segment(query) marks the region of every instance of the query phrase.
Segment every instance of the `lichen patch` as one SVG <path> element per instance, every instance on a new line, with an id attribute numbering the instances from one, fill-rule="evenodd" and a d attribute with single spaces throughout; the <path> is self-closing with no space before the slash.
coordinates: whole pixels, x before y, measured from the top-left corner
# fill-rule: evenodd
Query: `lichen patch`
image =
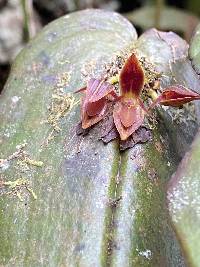
<path id="1" fill-rule="evenodd" d="M 68 84 L 70 80 L 70 72 L 65 72 L 57 78 L 57 83 L 51 96 L 51 102 L 49 107 L 49 111 L 47 119 L 47 123 L 51 126 L 51 129 L 49 134 L 45 141 L 44 145 L 49 145 L 47 144 L 55 138 L 55 137 L 61 130 L 60 124 L 62 119 L 70 112 L 73 107 L 79 103 L 79 101 L 80 100 L 76 101 L 74 96 L 71 92 L 65 93 L 64 90 L 64 86 L 65 88 Z"/>
<path id="2" fill-rule="evenodd" d="M 37 199 L 37 195 L 34 192 L 30 185 L 29 181 L 26 179 L 21 177 L 13 181 L 6 181 L 3 179 L 0 180 L 0 196 L 4 195 L 15 196 L 21 201 L 24 201 L 25 195 L 27 192 L 28 191 L 35 201 Z"/>
<path id="3" fill-rule="evenodd" d="M 25 149 L 25 148 L 27 145 L 27 143 L 25 143 L 16 146 L 16 151 L 4 159 L 0 159 L 0 171 L 2 172 L 6 170 L 11 166 L 11 162 L 14 160 L 17 160 L 18 171 L 23 172 L 28 170 L 31 168 L 29 168 L 30 166 L 41 167 L 43 166 L 43 162 L 39 160 L 40 161 L 31 158 L 31 157 L 27 152 Z"/>

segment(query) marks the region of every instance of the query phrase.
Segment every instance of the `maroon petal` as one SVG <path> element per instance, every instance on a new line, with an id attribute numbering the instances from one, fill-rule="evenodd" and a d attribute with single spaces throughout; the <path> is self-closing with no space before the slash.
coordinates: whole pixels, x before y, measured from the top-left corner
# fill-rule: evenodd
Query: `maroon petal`
<path id="1" fill-rule="evenodd" d="M 106 103 L 107 105 L 107 100 L 104 98 L 101 99 L 95 102 L 88 102 L 87 104 L 86 111 L 89 117 L 90 116 L 94 116 L 100 114 L 105 107 Z"/>
<path id="2" fill-rule="evenodd" d="M 92 79 L 89 80 L 87 87 L 86 95 L 87 97 L 87 101 L 90 102 L 95 102 L 106 96 L 111 93 L 113 94 L 111 95 L 115 94 L 115 90 L 114 86 L 109 83 L 102 80 L 92 78 Z"/>
<path id="3" fill-rule="evenodd" d="M 174 85 L 176 86 L 171 86 L 165 89 L 159 98 L 159 100 L 160 104 L 168 106 L 173 106 L 175 107 L 180 106 L 191 101 L 200 99 L 200 95 L 197 93 L 189 89 L 188 89 L 181 85 Z"/>
<path id="4" fill-rule="evenodd" d="M 95 79 L 94 80 L 93 78 L 89 80 L 86 90 L 86 92 L 85 96 L 82 100 L 81 108 L 82 126 L 85 129 L 98 122 L 103 118 L 105 113 L 107 109 L 108 99 L 107 101 L 106 95 L 110 93 L 111 98 L 113 99 L 116 95 L 114 91 L 114 87 L 108 83 L 101 80 Z M 83 89 L 79 90 L 83 92 Z"/>
<path id="5" fill-rule="evenodd" d="M 107 110 L 107 102 L 102 101 L 102 102 L 88 103 L 90 104 L 88 105 L 86 98 L 82 100 L 81 111 L 82 128 L 85 129 L 86 129 L 103 119 Z M 97 105 L 95 104 L 97 103 Z M 96 108 L 95 106 L 96 105 Z"/>
<path id="6" fill-rule="evenodd" d="M 115 89 L 113 85 L 109 84 L 109 83 L 104 81 L 100 81 L 100 82 L 93 93 L 89 98 L 89 102 L 95 102 L 106 96 L 111 93 L 113 94 L 111 95 L 115 94 Z"/>
<path id="7" fill-rule="evenodd" d="M 144 85 L 144 72 L 140 64 L 140 63 L 135 54 L 132 54 L 127 60 L 125 63 L 125 64 L 120 73 L 119 82 L 120 83 L 121 95 L 125 95 L 130 93 L 135 96 L 138 97 Z"/>
<path id="8" fill-rule="evenodd" d="M 88 100 L 95 94 L 95 92 L 99 86 L 101 82 L 102 81 L 94 78 L 92 78 L 88 81 L 87 88 L 87 92 L 86 92 Z"/>

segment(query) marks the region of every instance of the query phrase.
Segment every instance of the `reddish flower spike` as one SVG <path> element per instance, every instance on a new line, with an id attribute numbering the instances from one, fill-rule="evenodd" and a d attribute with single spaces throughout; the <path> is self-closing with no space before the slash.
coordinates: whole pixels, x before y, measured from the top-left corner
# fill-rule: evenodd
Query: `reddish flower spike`
<path id="1" fill-rule="evenodd" d="M 200 99 L 200 95 L 197 93 L 191 90 L 187 89 L 183 86 L 179 85 L 174 85 L 176 86 L 171 86 L 165 89 L 159 98 L 160 98 L 159 103 L 163 105 L 177 107 L 182 105 L 191 101 Z"/>

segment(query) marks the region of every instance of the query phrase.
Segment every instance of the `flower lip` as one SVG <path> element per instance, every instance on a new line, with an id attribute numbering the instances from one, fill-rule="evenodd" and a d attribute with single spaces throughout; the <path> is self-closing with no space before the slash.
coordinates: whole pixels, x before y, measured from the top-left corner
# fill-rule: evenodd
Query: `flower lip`
<path id="1" fill-rule="evenodd" d="M 119 101 L 114 107 L 113 116 L 115 125 L 120 135 L 121 140 L 125 140 L 139 128 L 142 124 L 144 120 L 144 112 L 142 108 L 138 105 L 129 107 L 125 105 L 124 104 L 123 102 Z M 129 113 L 124 113 L 127 112 Z"/>
<path id="2" fill-rule="evenodd" d="M 131 126 L 136 122 L 137 118 L 138 112 L 140 112 L 140 107 L 137 105 L 129 105 L 122 103 L 121 104 L 121 109 L 119 113 L 119 115 L 121 122 L 124 126 L 126 128 L 130 127 Z"/>

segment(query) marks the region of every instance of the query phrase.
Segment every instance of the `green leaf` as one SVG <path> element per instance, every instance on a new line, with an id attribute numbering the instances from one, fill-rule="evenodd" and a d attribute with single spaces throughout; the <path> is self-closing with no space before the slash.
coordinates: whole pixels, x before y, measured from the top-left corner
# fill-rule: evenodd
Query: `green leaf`
<path id="1" fill-rule="evenodd" d="M 199 75 L 200 71 L 200 25 L 199 23 L 195 30 L 195 32 L 190 44 L 189 55 L 192 62 L 192 64 L 195 70 Z"/>
<path id="2" fill-rule="evenodd" d="M 188 44 L 176 34 L 172 32 L 166 32 L 158 31 L 155 29 L 150 29 L 140 36 L 136 44 L 137 52 L 151 62 L 155 67 L 157 71 L 162 73 L 161 82 L 161 88 L 165 88 L 173 84 L 181 84 L 200 93 L 199 78 L 193 69 L 191 63 L 188 59 Z M 161 123 L 164 122 L 169 134 L 172 143 L 180 157 L 182 157 L 188 149 L 199 127 L 199 122 L 197 119 L 199 112 L 199 106 L 196 104 L 189 104 L 180 109 L 165 107 L 158 108 L 161 118 Z"/>
<path id="3" fill-rule="evenodd" d="M 126 152 L 120 153 L 117 141 L 105 145 L 97 139 L 98 127 L 94 127 L 87 136 L 81 137 L 76 135 L 75 128 L 80 119 L 79 95 L 68 94 L 84 86 L 89 76 L 100 77 L 115 55 L 134 44 L 137 37 L 135 30 L 127 20 L 115 13 L 96 10 L 87 10 L 68 15 L 48 25 L 35 39 L 31 41 L 14 62 L 10 76 L 1 96 L 0 114 L 1 126 L 0 130 L 1 158 L 0 165 L 1 171 L 0 192 L 2 193 L 0 201 L 0 264 L 8 266 L 146 266 L 184 266 L 184 260 L 178 243 L 170 222 L 165 202 L 165 193 L 166 183 L 178 164 L 178 152 L 174 150 L 164 124 L 153 125 L 153 141 L 146 144 L 139 144 Z M 158 68 L 165 70 L 166 62 L 171 61 L 170 46 L 166 42 L 147 35 L 138 39 L 137 48 L 142 40 L 141 49 Z M 181 40 L 182 48 L 176 52 L 179 60 L 185 55 L 185 43 Z M 154 44 L 162 48 L 161 43 L 167 48 L 163 64 L 162 60 L 163 50 L 154 49 Z M 167 83 L 173 79 L 167 66 Z M 14 185 L 11 189 L 8 185 Z M 149 40 L 149 51 L 147 46 Z"/>
<path id="4" fill-rule="evenodd" d="M 189 266 L 193 266 L 195 267 L 199 266 L 200 258 L 199 252 L 200 242 L 200 209 L 199 211 L 200 203 L 199 195 L 200 189 L 200 182 L 199 178 L 200 174 L 200 134 L 199 131 L 193 143 L 190 151 L 186 154 L 178 168 L 177 171 L 170 181 L 168 192 L 168 204 L 171 218 L 176 232 L 184 250 Z"/>
<path id="5" fill-rule="evenodd" d="M 17 150 L 16 146 L 27 143 L 24 149 L 28 154 L 30 158 L 44 163 L 42 167 L 28 165 L 28 170 L 24 170 L 24 166 L 17 164 L 20 158 L 10 160 L 6 163 L 8 168 L 2 166 L 1 179 L 14 181 L 21 177 L 29 181 L 32 189 L 37 196 L 37 201 L 23 187 L 21 195 L 25 201 L 20 202 L 15 195 L 8 196 L 2 195 L 0 201 L 0 234 L 1 238 L 0 251 L 0 264 L 20 266 L 74 266 L 78 264 L 88 266 L 100 266 L 102 254 L 102 241 L 105 230 L 105 211 L 108 204 L 110 179 L 116 175 L 119 156 L 116 152 L 115 144 L 111 143 L 106 146 L 96 140 L 95 135 L 83 139 L 76 136 L 75 127 L 80 119 L 78 103 L 64 118 L 59 119 L 59 125 L 62 130 L 58 133 L 54 132 L 55 138 L 47 143 L 47 139 L 54 128 L 46 122 L 50 113 L 49 109 L 58 91 L 72 92 L 85 84 L 85 73 L 92 71 L 93 75 L 99 75 L 104 69 L 105 63 L 110 61 L 114 54 L 133 42 L 137 36 L 135 31 L 129 22 L 118 14 L 94 10 L 89 10 L 68 15 L 48 25 L 22 52 L 17 58 L 13 65 L 11 74 L 1 96 L 0 116 L 1 126 L 1 141 L 0 158 L 6 159 Z"/>
<path id="6" fill-rule="evenodd" d="M 164 6 L 164 7 L 161 11 L 160 17 L 159 28 L 163 30 L 171 30 L 184 33 L 192 32 L 199 21 L 199 19 L 191 13 L 186 12 L 180 9 L 173 7 Z M 128 19 L 136 25 L 140 26 L 141 28 L 146 30 L 150 28 L 155 27 L 155 21 L 156 7 L 152 6 L 146 6 L 131 12 L 124 14 Z"/>
<path id="7" fill-rule="evenodd" d="M 171 224 L 166 211 L 165 202 L 165 189 L 166 183 L 176 164 L 176 156 L 170 150 L 165 128 L 159 127 L 153 133 L 154 135 L 153 142 L 148 144 L 137 145 L 121 155 L 121 163 L 119 167 L 119 172 L 112 186 L 112 194 L 114 199 L 122 197 L 122 199 L 116 203 L 116 207 L 110 207 L 109 213 L 113 215 L 107 224 L 107 244 L 111 249 L 112 253 L 106 257 L 105 261 L 112 266 L 164 266 L 185 266 L 175 235 L 171 228 Z M 112 231 L 109 229 L 114 226 Z M 105 263 L 103 266 L 107 266 Z"/>

